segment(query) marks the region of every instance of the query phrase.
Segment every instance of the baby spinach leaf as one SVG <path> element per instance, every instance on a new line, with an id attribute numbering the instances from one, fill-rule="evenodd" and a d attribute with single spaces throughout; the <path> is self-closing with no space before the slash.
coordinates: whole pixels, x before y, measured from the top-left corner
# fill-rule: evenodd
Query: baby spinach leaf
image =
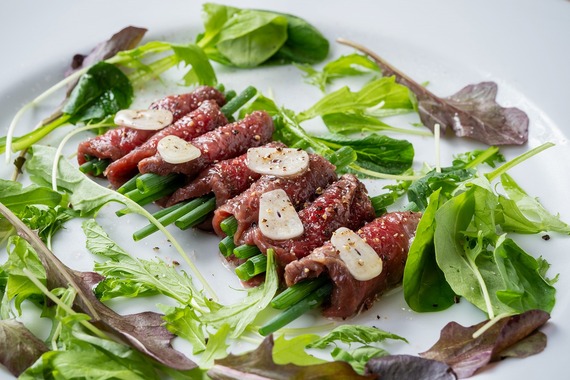
<path id="1" fill-rule="evenodd" d="M 383 135 L 371 134 L 361 138 L 351 138 L 338 135 L 331 135 L 324 137 L 313 137 L 318 141 L 332 149 L 337 151 L 344 147 L 352 148 L 356 155 L 356 161 L 353 162 L 361 167 L 375 172 L 391 174 L 401 174 L 410 168 L 413 162 L 414 154 L 414 149 L 412 144 L 406 140 L 398 140 Z M 340 171 L 345 171 L 341 168 Z"/>
<path id="2" fill-rule="evenodd" d="M 69 195 L 69 202 L 73 207 L 82 216 L 92 215 L 106 204 L 112 201 L 123 203 L 123 197 L 113 190 L 105 188 L 92 181 L 66 160 L 60 159 L 58 165 L 57 184 L 59 189 Z M 32 157 L 26 163 L 26 169 L 30 174 L 35 182 L 41 185 L 51 187 L 51 179 L 52 164 L 55 159 L 55 148 L 39 145 L 35 145 L 32 150 Z"/>
<path id="3" fill-rule="evenodd" d="M 496 247 L 493 255 L 501 277 L 504 282 L 503 290 L 497 290 L 497 297 L 501 302 L 518 311 L 524 311 L 532 309 L 538 309 L 550 312 L 554 308 L 556 290 L 548 279 L 543 277 L 542 268 L 539 262 L 523 250 L 511 239 L 505 237 Z"/>
<path id="4" fill-rule="evenodd" d="M 438 342 L 427 351 L 420 354 L 422 357 L 443 362 L 450 366 L 460 379 L 472 376 L 475 372 L 492 362 L 503 358 L 502 352 L 510 348 L 509 352 L 514 352 L 513 348 L 522 342 L 527 347 L 518 357 L 523 357 L 539 353 L 546 347 L 546 337 L 542 332 L 536 331 L 550 319 L 550 315 L 542 310 L 531 310 L 517 315 L 502 318 L 487 329 L 482 334 L 474 336 L 488 321 L 483 322 L 469 327 L 465 327 L 453 322 L 448 323 L 442 330 Z M 533 345 L 527 345 L 525 340 L 534 334 L 538 334 L 544 339 L 532 339 Z"/>
<path id="5" fill-rule="evenodd" d="M 468 190 L 454 197 L 441 206 L 436 213 L 435 221 L 436 225 L 434 240 L 437 262 L 453 291 L 492 316 L 505 313 L 509 314 L 522 312 L 532 309 L 541 309 L 550 312 L 554 304 L 555 290 L 543 276 L 542 264 L 516 246 L 511 240 L 497 234 L 495 217 L 498 199 L 486 183 L 480 179 L 476 185 L 474 181 Z M 513 257 L 508 262 L 504 261 L 507 256 Z"/>
<path id="6" fill-rule="evenodd" d="M 74 123 L 78 121 L 98 121 L 102 120 L 109 115 L 113 115 L 118 111 L 122 109 L 128 108 L 132 101 L 133 95 L 133 89 L 127 76 L 119 69 L 114 65 L 104 62 L 99 62 L 89 68 L 85 74 L 83 74 L 75 87 L 69 96 L 69 98 L 62 110 L 63 114 L 68 116 L 70 122 Z"/>
<path id="7" fill-rule="evenodd" d="M 225 65 L 241 67 L 245 68 L 258 66 L 267 62 L 287 63 L 291 62 L 314 63 L 323 60 L 328 54 L 329 47 L 328 42 L 318 30 L 301 18 L 281 13 L 249 9 L 244 9 L 209 3 L 205 3 L 203 9 L 204 21 L 204 33 L 198 36 L 197 43 L 203 49 L 209 58 Z"/>
<path id="8" fill-rule="evenodd" d="M 442 271 L 437 265 L 435 253 L 434 236 L 436 226 L 435 221 L 435 215 L 437 210 L 446 198 L 440 195 L 442 190 L 438 189 L 430 195 L 428 205 L 424 212 L 416 230 L 416 235 L 410 247 L 405 267 L 403 281 L 404 297 L 409 307 L 416 312 L 426 312 L 443 310 L 454 304 L 455 294 L 448 284 Z"/>
<path id="9" fill-rule="evenodd" d="M 49 350 L 45 343 L 31 333 L 22 323 L 12 319 L 0 320 L 0 363 L 8 369 L 14 376 L 18 376 L 34 363 L 42 354 Z"/>
<path id="10" fill-rule="evenodd" d="M 321 62 L 328 56 L 329 50 L 329 42 L 315 27 L 299 17 L 287 14 L 283 14 L 287 21 L 287 38 L 285 42 L 273 57 L 271 57 L 270 62 L 287 63 L 292 62 L 313 64 Z"/>

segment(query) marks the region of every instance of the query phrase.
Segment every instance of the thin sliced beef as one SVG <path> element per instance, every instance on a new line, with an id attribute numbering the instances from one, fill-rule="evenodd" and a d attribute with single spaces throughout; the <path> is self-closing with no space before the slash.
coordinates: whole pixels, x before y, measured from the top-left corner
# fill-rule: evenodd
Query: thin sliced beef
<path id="1" fill-rule="evenodd" d="M 243 193 L 229 200 L 215 211 L 213 222 L 214 231 L 220 236 L 226 236 L 220 228 L 220 223 L 231 215 L 235 216 L 238 222 L 238 227 L 234 237 L 236 244 L 244 244 L 242 237 L 244 232 L 258 222 L 259 204 L 259 198 L 263 193 L 277 189 L 283 189 L 288 195 L 295 207 L 299 209 L 314 199 L 331 183 L 337 179 L 334 165 L 321 156 L 314 154 L 310 154 L 309 167 L 307 171 L 300 175 L 293 178 L 287 178 L 265 175 L 255 182 Z"/>
<path id="2" fill-rule="evenodd" d="M 261 174 L 251 171 L 247 165 L 247 153 L 234 158 L 221 161 L 209 167 L 201 172 L 196 178 L 186 185 L 176 190 L 168 200 L 167 207 L 185 200 L 199 197 L 211 193 L 215 195 L 217 207 L 223 205 L 227 200 L 236 196 L 246 190 L 250 185 L 261 177 Z M 284 143 L 278 142 L 271 142 L 264 147 L 285 147 Z"/>
<path id="3" fill-rule="evenodd" d="M 264 254 L 269 248 L 273 248 L 276 254 L 277 262 L 282 266 L 306 256 L 329 240 L 333 232 L 340 227 L 345 227 L 355 230 L 374 219 L 375 213 L 364 184 L 351 174 L 345 174 L 337 181 L 327 187 L 323 193 L 310 204 L 298 213 L 304 227 L 304 234 L 297 238 L 278 241 L 270 239 L 264 236 L 257 226 L 244 240 L 249 244 L 256 244 Z"/>
<path id="4" fill-rule="evenodd" d="M 172 164 L 165 162 L 158 153 L 139 162 L 138 168 L 141 173 L 153 173 L 161 175 L 167 175 L 171 173 L 178 173 L 193 177 L 199 173 L 211 164 L 238 156 L 244 153 L 251 147 L 256 147 L 268 143 L 271 139 L 274 129 L 273 121 L 270 115 L 263 111 L 255 111 L 241 120 L 218 128 L 193 139 L 189 141 L 202 152 L 199 158 L 180 164 Z"/>
<path id="5" fill-rule="evenodd" d="M 185 140 L 189 141 L 221 125 L 227 124 L 227 120 L 214 100 L 207 100 L 202 102 L 198 108 L 188 113 L 169 126 L 157 132 L 144 143 L 123 157 L 108 166 L 105 174 L 112 185 L 118 187 L 138 173 L 137 165 L 141 160 L 156 154 L 158 142 L 164 137 L 170 135 L 175 135 Z"/>
<path id="6" fill-rule="evenodd" d="M 152 103 L 149 108 L 152 109 L 167 109 L 173 113 L 174 122 L 190 112 L 198 108 L 205 100 L 214 100 L 221 108 L 226 102 L 224 94 L 212 87 L 208 86 L 200 86 L 190 93 L 168 96 Z"/>
<path id="7" fill-rule="evenodd" d="M 95 157 L 101 159 L 109 159 L 112 161 L 116 161 L 147 141 L 157 131 L 140 130 L 124 127 L 120 127 L 109 130 L 105 134 L 88 139 L 79 144 L 78 149 L 78 161 L 80 165 L 86 162 L 85 156 Z M 225 105 L 225 100 L 224 96 L 220 91 L 208 86 L 201 86 L 190 93 L 168 96 L 152 103 L 149 108 L 154 109 L 165 109 L 173 112 L 173 122 L 175 122 L 188 113 L 196 109 L 204 100 L 214 100 L 220 106 Z"/>
<path id="8" fill-rule="evenodd" d="M 371 306 L 377 296 L 394 287 L 401 282 L 409 248 L 410 241 L 414 236 L 421 214 L 409 212 L 392 212 L 384 215 L 367 224 L 356 232 L 370 245 L 383 260 L 383 271 L 376 277 L 367 281 L 357 281 L 350 273 L 344 262 L 340 259 L 337 251 L 329 242 L 313 251 L 310 255 L 287 265 L 285 269 L 285 282 L 290 286 L 303 280 L 327 275 L 333 282 L 333 289 L 329 301 L 324 305 L 323 316 L 337 318 L 347 318 Z"/>

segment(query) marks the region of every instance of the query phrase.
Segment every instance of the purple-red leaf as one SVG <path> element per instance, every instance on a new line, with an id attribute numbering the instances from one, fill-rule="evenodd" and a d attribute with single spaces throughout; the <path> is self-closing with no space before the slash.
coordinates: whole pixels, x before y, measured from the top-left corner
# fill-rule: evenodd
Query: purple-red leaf
<path id="1" fill-rule="evenodd" d="M 147 29 L 131 26 L 129 26 L 124 28 L 115 34 L 108 40 L 97 44 L 88 55 L 76 54 L 72 59 L 70 67 L 66 73 L 67 76 L 76 71 L 85 67 L 88 67 L 98 62 L 112 57 L 121 51 L 133 49 L 140 42 L 147 30 Z"/>
<path id="2" fill-rule="evenodd" d="M 385 76 L 395 76 L 397 82 L 408 87 L 416 96 L 418 101 L 418 110 L 422 123 L 433 131 L 435 125 L 439 124 L 443 131 L 450 127 L 458 137 L 468 137 L 492 145 L 522 145 L 528 140 L 528 131 L 529 119 L 525 112 L 517 108 L 504 108 L 496 102 L 497 86 L 495 82 L 484 82 L 472 85 L 468 85 L 452 96 L 445 98 L 440 98 L 395 68 L 369 49 L 353 42 L 342 39 L 338 41 L 352 47 L 370 56 L 378 65 Z"/>
<path id="3" fill-rule="evenodd" d="M 19 235 L 33 247 L 46 270 L 47 284 L 48 289 L 73 287 L 77 292 L 74 302 L 74 307 L 92 318 L 91 322 L 99 328 L 116 336 L 129 346 L 147 355 L 160 363 L 177 370 L 188 370 L 198 367 L 195 363 L 171 346 L 171 341 L 175 336 L 164 327 L 164 321 L 161 314 L 150 312 L 146 312 L 123 316 L 116 313 L 98 300 L 92 290 L 95 285 L 104 278 L 96 273 L 74 271 L 62 263 L 45 245 L 34 232 L 24 224 L 8 209 L 0 202 L 0 212 L 16 229 Z"/>
<path id="4" fill-rule="evenodd" d="M 390 355 L 373 359 L 367 361 L 365 373 L 378 375 L 381 380 L 399 380 L 403 379 L 410 380 L 453 380 L 457 379 L 456 375 L 448 365 L 442 362 L 410 355 Z"/>
<path id="5" fill-rule="evenodd" d="M 321 380 L 333 380 L 340 379 L 353 380 L 376 379 L 376 375 L 358 375 L 347 362 L 334 362 L 304 366 L 299 366 L 291 364 L 283 365 L 276 364 L 273 360 L 272 352 L 274 344 L 272 334 L 264 340 L 256 350 L 242 355 L 232 355 L 220 360 L 216 360 L 214 366 L 207 372 L 208 376 L 214 380 L 235 380 L 252 379 L 261 380 L 265 379 L 278 380 L 296 379 Z"/>
<path id="6" fill-rule="evenodd" d="M 0 321 L 0 364 L 4 365 L 13 375 L 18 376 L 34 363 L 41 355 L 49 350 L 45 343 L 36 337 L 21 323 L 12 319 Z"/>
<path id="7" fill-rule="evenodd" d="M 468 327 L 464 327 L 454 322 L 447 324 L 442 330 L 438 342 L 427 351 L 420 354 L 422 357 L 447 363 L 460 378 L 470 377 L 479 369 L 491 362 L 498 360 L 506 356 L 513 356 L 524 357 L 541 352 L 546 345 L 546 336 L 536 330 L 550 318 L 549 314 L 541 310 L 531 310 L 524 313 L 501 319 L 475 339 L 472 335 L 488 322 L 487 321 Z"/>

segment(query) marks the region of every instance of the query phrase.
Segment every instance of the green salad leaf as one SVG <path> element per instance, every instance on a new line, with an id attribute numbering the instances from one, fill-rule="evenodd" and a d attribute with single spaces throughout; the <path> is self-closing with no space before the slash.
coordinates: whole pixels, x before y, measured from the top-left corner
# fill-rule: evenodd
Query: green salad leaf
<path id="1" fill-rule="evenodd" d="M 404 338 L 399 336 L 382 330 L 375 327 L 360 325 L 342 325 L 337 327 L 320 339 L 307 345 L 308 348 L 323 348 L 330 344 L 334 344 L 336 342 L 341 342 L 349 344 L 354 343 L 368 344 L 383 341 L 388 339 L 400 340 L 406 342 L 408 341 Z"/>
<path id="2" fill-rule="evenodd" d="M 411 309 L 417 312 L 425 312 L 443 310 L 453 305 L 455 301 L 455 294 L 447 282 L 443 273 L 437 264 L 435 256 L 434 236 L 435 230 L 435 214 L 441 203 L 445 198 L 440 196 L 441 189 L 437 189 L 430 196 L 428 205 L 424 212 L 416 230 L 416 235 L 410 247 L 405 267 L 403 280 L 404 298 Z"/>
<path id="3" fill-rule="evenodd" d="M 381 72 L 378 66 L 366 56 L 359 54 L 344 55 L 335 60 L 328 62 L 320 71 L 308 64 L 301 64 L 295 65 L 305 73 L 305 78 L 308 83 L 314 85 L 324 92 L 327 86 L 337 79 L 353 76 L 361 76 L 367 74 L 371 74 L 381 76 Z"/>
<path id="4" fill-rule="evenodd" d="M 300 122 L 324 115 L 343 113 L 365 113 L 369 115 L 380 116 L 388 116 L 405 112 L 410 112 L 415 110 L 415 101 L 408 88 L 397 83 L 394 77 L 381 77 L 366 84 L 359 90 L 354 92 L 347 86 L 326 95 L 308 109 L 298 114 L 296 119 Z"/>
<path id="5" fill-rule="evenodd" d="M 196 43 L 201 47 L 210 59 L 226 65 L 248 68 L 254 67 L 270 61 L 281 63 L 295 62 L 308 63 L 314 63 L 322 61 L 328 54 L 329 46 L 328 42 L 317 29 L 302 19 L 291 15 L 260 10 L 245 9 L 210 3 L 206 3 L 203 7 L 204 32 L 198 36 Z"/>

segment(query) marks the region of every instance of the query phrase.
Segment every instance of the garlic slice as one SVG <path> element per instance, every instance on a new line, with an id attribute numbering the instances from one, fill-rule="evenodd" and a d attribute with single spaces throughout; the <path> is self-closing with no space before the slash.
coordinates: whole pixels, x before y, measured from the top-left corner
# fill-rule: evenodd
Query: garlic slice
<path id="1" fill-rule="evenodd" d="M 169 135 L 160 140 L 157 145 L 157 151 L 165 162 L 172 164 L 181 164 L 195 159 L 201 156 L 201 151 L 195 146 L 179 137 L 173 135 Z"/>
<path id="2" fill-rule="evenodd" d="M 331 238 L 331 243 L 338 251 L 341 259 L 346 265 L 349 271 L 356 280 L 362 281 L 366 281 L 376 277 L 382 272 L 383 266 L 382 260 L 371 246 L 364 241 L 358 234 L 347 228 L 341 227 L 334 232 Z"/>
<path id="3" fill-rule="evenodd" d="M 283 240 L 298 237 L 304 233 L 304 227 L 299 217 L 286 192 L 281 189 L 276 189 L 262 194 L 260 198 L 259 213 L 259 218 L 258 225 L 262 234 L 268 238 L 275 240 Z"/>
<path id="4" fill-rule="evenodd" d="M 248 149 L 247 154 L 247 165 L 249 169 L 257 173 L 262 174 L 273 175 L 283 177 L 288 177 L 298 175 L 304 173 L 307 169 L 309 165 L 309 156 L 307 152 L 301 149 L 287 148 L 257 147 Z"/>
<path id="5" fill-rule="evenodd" d="M 127 127 L 135 129 L 148 130 L 159 130 L 171 124 L 173 120 L 173 113 L 164 109 L 156 109 L 139 110 L 125 109 L 117 112 L 115 116 L 114 121 L 118 126 Z"/>

